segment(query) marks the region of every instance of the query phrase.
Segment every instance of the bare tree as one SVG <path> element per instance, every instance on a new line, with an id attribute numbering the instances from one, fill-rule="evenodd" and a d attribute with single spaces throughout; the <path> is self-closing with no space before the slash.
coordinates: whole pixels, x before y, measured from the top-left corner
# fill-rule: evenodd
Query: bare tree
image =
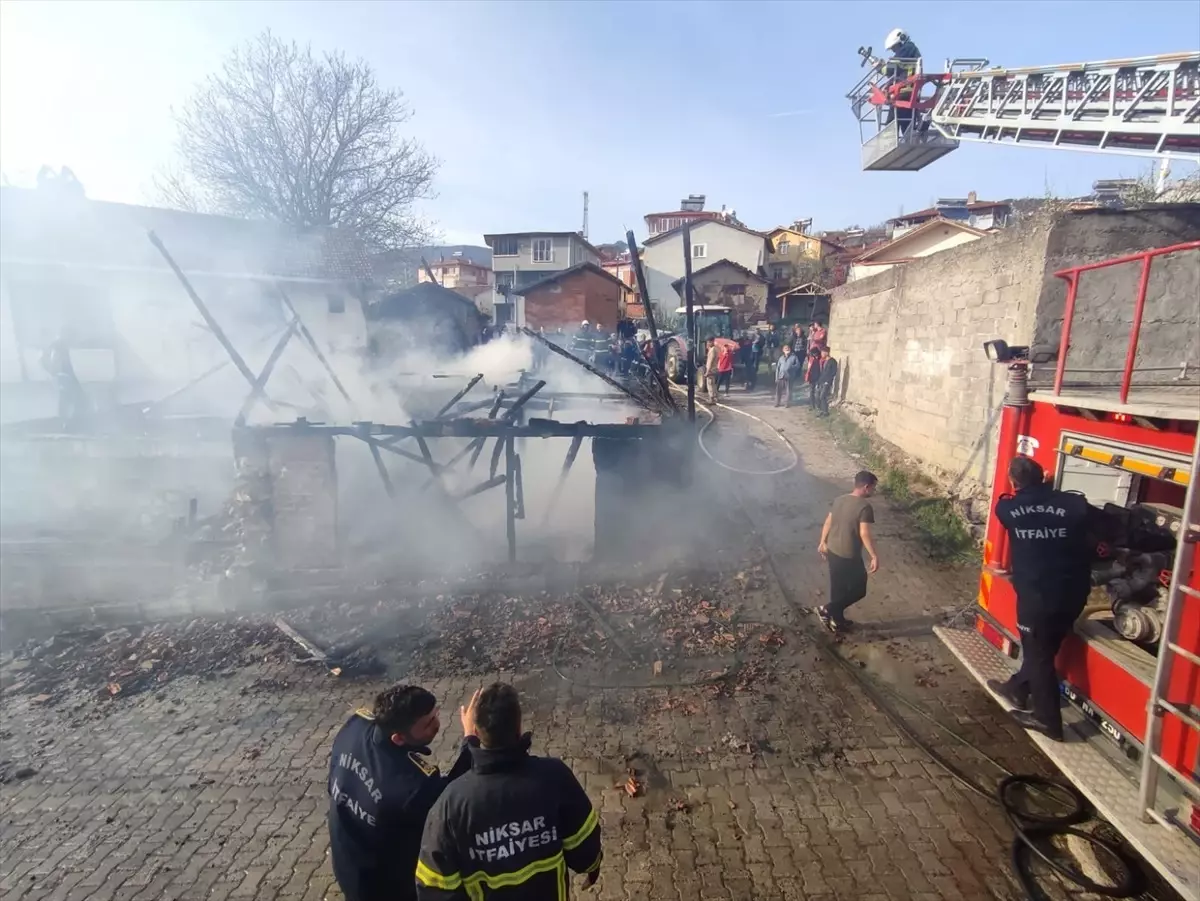
<path id="1" fill-rule="evenodd" d="M 422 244 L 429 231 L 413 212 L 414 201 L 429 197 L 437 163 L 418 142 L 403 135 L 402 128 L 413 115 L 400 90 L 381 88 L 369 63 L 336 54 L 314 55 L 311 48 L 284 42 L 268 31 L 229 55 L 220 72 L 209 77 L 177 114 L 179 165 L 156 180 L 161 200 L 181 208 L 280 221 L 300 227 L 329 226 L 352 229 L 377 250 Z"/>

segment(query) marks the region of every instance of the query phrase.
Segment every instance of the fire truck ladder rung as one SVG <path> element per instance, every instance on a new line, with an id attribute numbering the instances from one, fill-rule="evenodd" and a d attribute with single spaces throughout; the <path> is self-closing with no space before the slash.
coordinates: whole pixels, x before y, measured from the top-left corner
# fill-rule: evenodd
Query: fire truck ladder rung
<path id="1" fill-rule="evenodd" d="M 931 117 L 932 124 L 945 138 L 986 143 L 1000 143 L 1122 153 L 1144 156 L 1175 156 L 1200 158 L 1200 52 L 1187 52 L 1153 57 L 1015 69 L 971 69 L 954 72 L 939 93 Z"/>
<path id="2" fill-rule="evenodd" d="M 1200 786 L 1195 773 L 1188 775 L 1180 773 L 1162 755 L 1164 711 L 1172 713 L 1191 728 L 1200 730 L 1200 720 L 1192 704 L 1174 705 L 1165 696 L 1178 662 L 1200 665 L 1197 649 L 1181 647 L 1179 640 L 1183 622 L 1185 604 L 1200 597 L 1200 593 L 1188 583 L 1193 556 L 1190 541 L 1200 513 L 1200 436 L 1194 440 L 1189 479 L 1183 506 L 1183 522 L 1178 537 L 1165 611 L 1161 640 L 1148 707 L 1139 792 L 1139 804 L 1144 821 L 1158 820 L 1156 813 L 1159 775 L 1165 769 L 1181 787 L 1196 800 L 1200 802 Z"/>
<path id="3" fill-rule="evenodd" d="M 1194 730 L 1200 731 L 1200 719 L 1197 718 L 1197 713 L 1195 709 L 1192 705 L 1178 705 L 1162 700 L 1155 702 L 1160 709 L 1170 712 L 1182 721 L 1190 728 Z"/>
<path id="4" fill-rule="evenodd" d="M 1196 800 L 1200 802 L 1200 786 L 1192 779 L 1176 770 L 1173 765 L 1157 754 L 1150 755 L 1153 762 L 1159 767 L 1173 776 L 1176 782 L 1184 792 Z"/>
<path id="5" fill-rule="evenodd" d="M 1172 652 L 1181 656 L 1188 660 L 1195 665 L 1200 666 L 1200 657 L 1192 652 L 1173 642 L 1168 642 L 1167 646 Z"/>

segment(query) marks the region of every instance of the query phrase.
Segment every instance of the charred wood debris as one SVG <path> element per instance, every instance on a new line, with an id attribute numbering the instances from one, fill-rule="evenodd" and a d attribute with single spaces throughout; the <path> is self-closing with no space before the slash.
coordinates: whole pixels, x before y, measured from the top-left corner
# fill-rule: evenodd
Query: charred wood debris
<path id="1" fill-rule="evenodd" d="M 78 630 L 24 643 L 0 659 L 0 694 L 86 721 L 101 717 L 145 693 L 159 697 L 176 680 L 230 679 L 245 665 L 295 663 L 322 670 L 332 679 L 430 678 L 544 671 L 588 689 L 692 688 L 659 696 L 660 709 L 690 713 L 707 698 L 728 698 L 774 681 L 781 654 L 795 634 L 749 616 L 747 599 L 768 584 L 760 565 L 734 573 L 662 575 L 648 584 L 606 582 L 562 592 L 463 591 L 449 584 L 436 593 L 327 603 L 275 613 Z M 507 498 L 510 563 L 516 557 L 512 521 L 524 516 L 522 476 L 513 438 L 572 437 L 558 482 L 570 471 L 584 437 L 640 437 L 678 413 L 662 373 L 621 382 L 527 330 L 526 336 L 599 377 L 612 391 L 602 396 L 630 403 L 643 412 L 620 423 L 561 422 L 554 416 L 569 412 L 570 395 L 542 394 L 547 382 L 524 372 L 516 384 L 494 387 L 490 398 L 471 397 L 484 376 L 474 375 L 428 419 L 397 426 L 364 422 L 330 426 L 305 420 L 250 429 L 314 429 L 367 442 L 388 495 L 393 493 L 383 455 L 403 456 L 429 470 L 424 488 L 441 492 L 447 505 L 503 485 Z M 257 580 L 270 543 L 270 491 L 267 461 L 235 441 L 236 489 L 225 509 L 213 517 L 187 522 L 186 532 L 204 552 L 192 560 L 195 580 Z M 291 319 L 260 373 L 252 372 L 158 237 L 149 238 L 167 261 L 207 325 L 251 388 L 235 423 L 240 429 L 257 402 L 279 411 L 267 392 L 271 371 L 289 341 L 298 336 L 316 356 L 344 399 L 353 401 L 286 294 L 279 295 Z M 441 487 L 440 476 L 453 467 L 482 468 L 477 486 L 454 497 Z M 440 462 L 431 449 L 434 438 L 469 439 L 450 457 Z M 721 739 L 727 750 L 753 755 L 765 749 L 729 734 Z M 637 796 L 646 786 L 632 765 L 623 790 Z M 260 679 L 245 690 L 287 688 L 287 682 Z M 0 782 L 25 776 L 0 765 Z"/>
<path id="2" fill-rule="evenodd" d="M 83 629 L 19 645 L 0 666 L 0 687 L 6 700 L 22 698 L 32 705 L 58 709 L 78 719 L 101 717 L 141 694 L 157 694 L 180 678 L 196 684 L 233 677 L 243 668 L 260 664 L 292 664 L 325 673 L 328 679 L 384 681 L 388 677 L 420 680 L 543 671 L 590 688 L 684 687 L 697 689 L 695 696 L 675 695 L 663 700 L 663 709 L 688 711 L 705 698 L 731 697 L 774 681 L 781 653 L 793 638 L 785 628 L 747 615 L 767 581 L 759 566 L 733 574 L 663 575 L 648 584 L 614 583 L 582 586 L 571 592 L 542 591 L 515 596 L 488 590 L 346 601 L 228 619 L 197 619 L 143 626 Z"/>

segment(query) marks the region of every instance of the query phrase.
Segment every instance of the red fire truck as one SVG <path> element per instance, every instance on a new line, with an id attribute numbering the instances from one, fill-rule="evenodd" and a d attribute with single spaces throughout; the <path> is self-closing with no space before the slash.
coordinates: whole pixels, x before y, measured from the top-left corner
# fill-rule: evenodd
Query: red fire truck
<path id="1" fill-rule="evenodd" d="M 1009 367 L 1008 389 L 1000 427 L 991 506 L 1008 490 L 1007 469 L 1015 454 L 1031 456 L 1053 475 L 1057 488 L 1084 492 L 1095 515 L 1094 587 L 1086 610 L 1057 658 L 1062 690 L 1069 702 L 1067 742 L 1057 743 L 1031 732 L 1035 742 L 1185 899 L 1200 898 L 1200 637 L 1200 441 L 1200 388 L 1194 379 L 1176 378 L 1153 388 L 1132 385 L 1151 268 L 1157 259 L 1185 253 L 1200 267 L 1200 240 L 1056 272 L 1065 282 L 1065 312 L 1052 389 L 1029 389 L 1030 350 L 990 341 L 989 356 Z M 1120 386 L 1073 386 L 1067 377 L 1072 322 L 1080 283 L 1097 269 L 1141 266 Z M 934 630 L 977 680 L 1005 679 L 1016 669 L 1019 652 L 1015 592 L 1009 580 L 1010 558 L 1006 532 L 992 515 L 987 528 L 974 628 Z M 1180 298 L 1178 303 L 1196 306 L 1197 298 Z"/>
<path id="2" fill-rule="evenodd" d="M 1200 240 L 1058 272 L 1065 283 L 1065 312 L 1052 389 L 1029 388 L 1030 350 L 990 342 L 993 358 L 1009 366 L 1009 387 L 999 435 L 992 505 L 1007 488 L 1007 467 L 1016 453 L 1038 459 L 1060 488 L 1088 495 L 1100 531 L 1089 607 L 1058 656 L 1063 694 L 1074 704 L 1065 744 L 1030 733 L 1043 750 L 1141 854 L 1187 899 L 1200 901 L 1200 542 L 1200 504 L 1197 424 L 1200 419 L 1200 386 L 1185 370 L 1172 386 L 1132 385 L 1151 267 L 1166 255 L 1187 254 L 1200 266 Z M 868 71 L 847 97 L 862 131 L 862 169 L 869 171 L 916 171 L 967 143 L 1084 150 L 1158 158 L 1162 189 L 1171 157 L 1200 161 L 1200 50 L 1128 59 L 1003 69 L 978 59 L 948 61 L 944 72 L 927 73 L 921 60 L 883 61 L 859 50 Z M 1094 269 L 1141 266 L 1120 388 L 1085 387 L 1065 378 L 1078 285 Z M 1006 533 L 993 516 L 988 525 L 974 628 L 935 630 L 978 681 L 1007 678 L 1017 667 L 1019 644 Z M 1177 298 L 1180 309 L 1198 304 L 1194 296 Z"/>

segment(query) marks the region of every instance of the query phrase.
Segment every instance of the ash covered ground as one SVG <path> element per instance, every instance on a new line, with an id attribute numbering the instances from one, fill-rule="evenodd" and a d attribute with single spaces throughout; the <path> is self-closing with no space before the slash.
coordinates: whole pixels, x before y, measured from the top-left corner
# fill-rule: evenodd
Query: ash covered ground
<path id="1" fill-rule="evenodd" d="M 434 690 L 447 714 L 483 682 L 504 678 L 521 689 L 536 752 L 562 756 L 579 775 L 601 816 L 607 858 L 595 896 L 601 899 L 944 899 L 1020 897 L 1007 867 L 1010 831 L 1001 811 L 958 787 L 843 674 L 826 662 L 808 606 L 821 601 L 826 579 L 815 548 L 823 513 L 857 466 L 795 411 L 777 411 L 775 421 L 800 449 L 799 467 L 769 479 L 708 468 L 691 511 L 699 526 L 676 564 L 618 572 L 581 563 L 397 589 L 348 585 L 342 599 L 300 604 L 270 614 L 61 635 L 22 646 L 2 661 L 0 812 L 0 894 L 6 899 L 339 899 L 327 856 L 325 783 L 331 739 L 350 712 L 392 681 L 412 679 Z M 884 566 L 855 616 L 864 625 L 838 649 L 866 674 L 1011 767 L 1027 771 L 1039 765 L 1031 743 L 954 665 L 927 629 L 973 595 L 974 569 L 930 562 L 909 539 L 901 516 L 880 500 L 879 540 Z M 729 421 L 710 433 L 713 454 L 751 470 L 777 468 L 788 461 L 772 432 Z M 944 755 L 985 782 L 1001 774 L 927 720 L 908 725 Z M 458 730 L 446 714 L 434 756 L 447 761 Z"/>

